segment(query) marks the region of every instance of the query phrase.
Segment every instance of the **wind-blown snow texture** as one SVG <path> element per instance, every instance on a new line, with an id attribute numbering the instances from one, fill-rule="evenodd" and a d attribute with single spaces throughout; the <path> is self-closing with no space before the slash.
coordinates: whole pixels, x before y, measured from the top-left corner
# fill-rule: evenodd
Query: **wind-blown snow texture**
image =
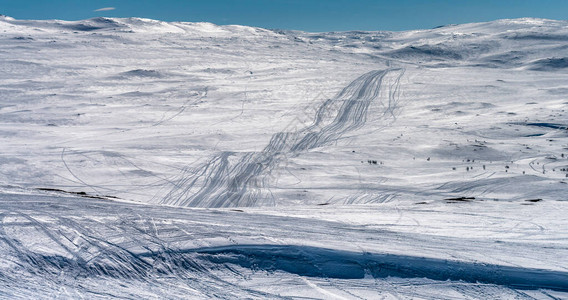
<path id="1" fill-rule="evenodd" d="M 312 33 L 198 23 L 169 23 L 145 19 L 93 19 L 81 21 L 26 21 L 0 16 L 0 298 L 277 298 L 300 297 L 329 299 L 468 298 L 554 299 L 568 297 L 568 243 L 565 216 L 568 187 L 568 22 L 536 19 L 521 19 L 448 26 L 422 31 Z"/>

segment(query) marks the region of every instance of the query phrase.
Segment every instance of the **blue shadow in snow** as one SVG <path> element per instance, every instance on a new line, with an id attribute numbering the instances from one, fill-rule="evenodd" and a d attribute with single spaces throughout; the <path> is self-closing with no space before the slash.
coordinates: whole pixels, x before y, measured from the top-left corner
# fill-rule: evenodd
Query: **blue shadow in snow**
<path id="1" fill-rule="evenodd" d="M 184 252 L 191 252 L 199 254 L 200 258 L 219 264 L 233 264 L 256 270 L 274 271 L 278 270 L 303 276 L 345 279 L 361 279 L 367 274 L 371 275 L 376 278 L 395 277 L 410 278 L 425 278 L 444 281 L 446 280 L 493 284 L 520 289 L 547 289 L 568 292 L 568 273 L 548 270 L 454 261 L 430 258 L 388 254 L 379 254 L 343 251 L 317 247 L 286 245 L 233 245 L 229 246 L 185 250 Z"/>

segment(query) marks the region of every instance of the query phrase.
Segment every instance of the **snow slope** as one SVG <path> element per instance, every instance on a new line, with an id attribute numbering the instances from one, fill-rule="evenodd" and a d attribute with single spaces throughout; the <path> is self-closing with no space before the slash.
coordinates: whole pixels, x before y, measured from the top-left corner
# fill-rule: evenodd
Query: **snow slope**
<path id="1" fill-rule="evenodd" d="M 121 19 L 99 18 L 80 21 L 49 21 L 17 20 L 0 16 L 0 251 L 0 297 L 131 298 L 269 298 L 288 297 L 339 298 L 564 298 L 568 290 L 565 202 L 568 189 L 568 21 L 521 19 L 448 26 L 427 30 L 400 32 L 345 32 L 313 33 L 197 23 L 171 23 L 139 18 Z"/>

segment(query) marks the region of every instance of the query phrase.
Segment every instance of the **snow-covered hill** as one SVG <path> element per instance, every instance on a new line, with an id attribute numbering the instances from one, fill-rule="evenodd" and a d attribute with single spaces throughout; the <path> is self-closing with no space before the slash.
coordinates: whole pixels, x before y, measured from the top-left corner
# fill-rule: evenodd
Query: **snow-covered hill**
<path id="1" fill-rule="evenodd" d="M 139 18 L 121 19 L 99 18 L 80 21 L 32 21 L 0 16 L 0 202 L 0 253 L 0 297 L 128 297 L 276 298 L 280 296 L 327 298 L 359 298 L 396 297 L 436 298 L 567 297 L 568 283 L 566 231 L 568 224 L 564 219 L 568 189 L 568 21 L 521 19 L 446 26 L 429 30 L 398 32 L 347 32 L 313 33 L 197 23 L 171 23 Z"/>

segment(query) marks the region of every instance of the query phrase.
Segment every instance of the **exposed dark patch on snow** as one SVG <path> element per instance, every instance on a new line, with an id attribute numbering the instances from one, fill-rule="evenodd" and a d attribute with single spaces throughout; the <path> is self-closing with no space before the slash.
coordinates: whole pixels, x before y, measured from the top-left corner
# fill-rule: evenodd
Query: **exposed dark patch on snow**
<path id="1" fill-rule="evenodd" d="M 536 61 L 531 64 L 530 68 L 531 70 L 544 71 L 548 71 L 568 68 L 568 57 L 564 57 L 562 58 L 550 58 L 539 60 Z"/>
<path id="2" fill-rule="evenodd" d="M 401 49 L 395 50 L 386 54 L 389 56 L 394 58 L 403 59 L 418 59 L 441 60 L 459 60 L 463 58 L 462 54 L 458 52 L 439 45 L 419 45 L 417 46 L 408 46 Z"/>
<path id="3" fill-rule="evenodd" d="M 516 40 L 541 41 L 550 41 L 557 42 L 568 41 L 568 35 L 550 33 L 534 32 L 521 32 L 523 33 L 503 34 L 503 38 L 507 39 Z"/>
<path id="4" fill-rule="evenodd" d="M 540 122 L 528 122 L 526 123 L 517 123 L 517 125 L 523 125 L 530 126 L 547 128 L 554 129 L 568 129 L 568 125 L 554 123 Z"/>
<path id="5" fill-rule="evenodd" d="M 93 31 L 102 29 L 104 27 L 100 27 L 92 26 L 91 25 L 78 23 L 79 24 L 66 24 L 61 26 L 64 28 L 69 29 L 75 31 Z"/>
<path id="6" fill-rule="evenodd" d="M 236 72 L 230 69 L 211 68 L 210 68 L 207 68 L 202 70 L 202 72 L 208 73 L 219 74 L 235 74 Z"/>
<path id="7" fill-rule="evenodd" d="M 164 76 L 163 74 L 155 70 L 141 69 L 136 69 L 130 71 L 124 72 L 120 74 L 121 76 L 130 77 L 155 78 L 160 78 Z"/>

